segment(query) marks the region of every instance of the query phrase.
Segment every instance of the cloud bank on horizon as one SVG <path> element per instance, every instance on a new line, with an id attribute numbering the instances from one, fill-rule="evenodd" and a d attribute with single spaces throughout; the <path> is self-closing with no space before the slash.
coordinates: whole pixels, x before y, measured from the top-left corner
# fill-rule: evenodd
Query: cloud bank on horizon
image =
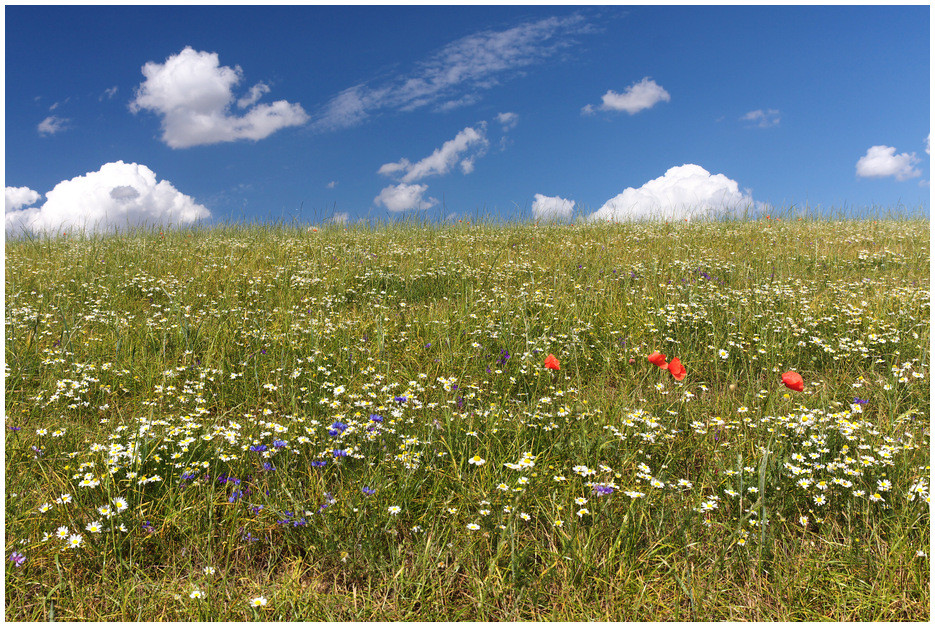
<path id="1" fill-rule="evenodd" d="M 119 161 L 103 165 L 99 170 L 61 182 L 45 194 L 47 200 L 39 207 L 32 206 L 42 197 L 39 193 L 26 187 L 5 187 L 5 231 L 8 237 L 28 232 L 56 232 L 75 229 L 80 231 L 105 232 L 127 228 L 153 226 L 183 225 L 210 218 L 209 210 L 178 190 L 166 180 L 158 181 L 154 172 L 144 165 Z"/>
<path id="2" fill-rule="evenodd" d="M 628 187 L 589 216 L 589 220 L 616 222 L 636 220 L 693 220 L 740 216 L 747 212 L 756 212 L 765 209 L 767 205 L 755 201 L 749 194 L 740 191 L 738 183 L 723 174 L 712 175 L 702 167 L 693 163 L 671 168 L 662 176 L 647 182 L 639 188 Z"/>

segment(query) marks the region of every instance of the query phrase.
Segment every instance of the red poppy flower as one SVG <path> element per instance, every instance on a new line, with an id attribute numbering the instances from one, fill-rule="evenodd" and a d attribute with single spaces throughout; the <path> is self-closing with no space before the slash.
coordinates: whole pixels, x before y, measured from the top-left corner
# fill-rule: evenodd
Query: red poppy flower
<path id="1" fill-rule="evenodd" d="M 666 362 L 666 356 L 658 352 L 654 352 L 647 357 L 648 361 L 653 364 L 663 369 L 667 368 L 668 364 Z"/>
<path id="2" fill-rule="evenodd" d="M 555 370 L 559 370 L 560 368 L 559 362 L 553 354 L 549 354 L 546 358 L 544 362 L 545 367 L 551 369 Z"/>
<path id="3" fill-rule="evenodd" d="M 673 358 L 669 364 L 668 363 L 668 368 L 673 377 L 678 381 L 682 381 L 687 375 L 687 371 L 678 358 Z"/>
<path id="4" fill-rule="evenodd" d="M 801 376 L 797 373 L 793 371 L 789 371 L 782 374 L 781 378 L 785 386 L 793 390 L 800 392 L 804 390 L 804 382 Z"/>

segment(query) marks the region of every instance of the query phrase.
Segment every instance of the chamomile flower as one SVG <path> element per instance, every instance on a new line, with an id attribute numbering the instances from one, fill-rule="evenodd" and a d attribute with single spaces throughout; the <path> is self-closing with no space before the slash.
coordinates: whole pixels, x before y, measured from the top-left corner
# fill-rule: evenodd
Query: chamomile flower
<path id="1" fill-rule="evenodd" d="M 259 607 L 263 607 L 268 604 L 268 600 L 264 597 L 260 596 L 260 597 L 253 598 L 250 602 L 251 606 L 256 608 Z"/>

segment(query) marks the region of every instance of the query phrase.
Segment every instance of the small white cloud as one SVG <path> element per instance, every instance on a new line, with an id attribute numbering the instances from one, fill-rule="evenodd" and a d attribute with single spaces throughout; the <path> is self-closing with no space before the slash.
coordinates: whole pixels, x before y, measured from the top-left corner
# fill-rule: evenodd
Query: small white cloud
<path id="1" fill-rule="evenodd" d="M 240 108 L 246 108 L 254 104 L 265 94 L 270 92 L 270 87 L 262 82 L 253 86 L 248 93 L 249 94 L 237 100 L 237 106 Z"/>
<path id="2" fill-rule="evenodd" d="M 196 51 L 188 46 L 178 54 L 168 57 L 164 64 L 148 62 L 141 68 L 146 80 L 137 87 L 136 95 L 130 106 L 131 111 L 151 110 L 162 118 L 163 141 L 172 148 L 181 148 L 247 139 L 256 141 L 262 139 L 283 128 L 304 124 L 309 118 L 301 106 L 281 100 L 270 104 L 254 105 L 255 101 L 270 89 L 264 83 L 257 83 L 248 94 L 237 102 L 243 108 L 250 107 L 242 117 L 231 115 L 229 108 L 234 99 L 232 88 L 242 79 L 241 67 L 220 66 L 218 54 Z"/>
<path id="3" fill-rule="evenodd" d="M 116 94 L 118 90 L 118 86 L 114 86 L 107 89 L 103 92 L 99 98 L 99 101 L 103 101 L 105 99 L 112 99 Z"/>
<path id="4" fill-rule="evenodd" d="M 337 185 L 338 184 L 337 181 L 331 181 L 325 186 L 329 189 L 334 189 Z"/>
<path id="5" fill-rule="evenodd" d="M 533 215 L 536 220 L 542 219 L 546 220 L 569 219 L 572 215 L 573 209 L 575 205 L 575 201 L 562 198 L 557 196 L 551 197 L 536 193 L 534 197 L 532 208 Z"/>
<path id="6" fill-rule="evenodd" d="M 5 187 L 5 212 L 9 212 L 18 210 L 24 207 L 30 206 L 37 202 L 42 195 L 27 187 Z"/>
<path id="7" fill-rule="evenodd" d="M 489 143 L 485 135 L 486 123 L 482 122 L 475 127 L 468 127 L 459 132 L 454 139 L 447 141 L 430 155 L 414 164 L 404 158 L 397 162 L 384 164 L 378 171 L 379 174 L 394 176 L 401 172 L 406 172 L 400 179 L 403 183 L 411 183 L 430 176 L 446 174 L 456 164 L 460 161 L 462 170 L 465 174 L 470 173 L 473 169 L 474 160 L 484 154 Z M 465 153 L 471 153 L 464 157 Z"/>
<path id="8" fill-rule="evenodd" d="M 497 121 L 501 124 L 504 132 L 511 130 L 517 126 L 519 116 L 514 112 L 506 112 L 500 113 L 496 116 Z"/>
<path id="9" fill-rule="evenodd" d="M 46 136 L 55 134 L 68 128 L 67 124 L 70 120 L 66 118 L 62 118 L 53 115 L 46 118 L 41 122 L 39 123 L 37 128 L 40 135 Z"/>
<path id="10" fill-rule="evenodd" d="M 347 224 L 349 219 L 349 212 L 338 212 L 333 215 L 331 219 L 333 223 L 338 224 Z"/>
<path id="11" fill-rule="evenodd" d="M 626 88 L 622 94 L 609 89 L 602 98 L 601 110 L 610 111 L 625 111 L 631 115 L 643 110 L 648 109 L 663 101 L 668 102 L 671 98 L 669 93 L 649 77 L 644 77 L 641 81 Z M 582 108 L 582 113 L 588 115 L 593 114 L 595 110 L 592 104 Z"/>
<path id="12" fill-rule="evenodd" d="M 926 136 L 925 143 L 925 150 L 926 154 L 930 154 L 930 134 Z"/>
<path id="13" fill-rule="evenodd" d="M 422 210 L 427 209 L 438 203 L 435 198 L 423 199 L 423 195 L 427 189 L 427 185 L 401 183 L 394 186 L 389 186 L 383 189 L 378 196 L 374 198 L 374 203 L 379 206 L 383 206 L 391 212 L 399 212 L 409 210 Z"/>
<path id="14" fill-rule="evenodd" d="M 860 177 L 869 177 L 876 178 L 893 176 L 900 181 L 921 176 L 922 172 L 912 166 L 919 161 L 914 153 L 907 153 L 895 154 L 896 148 L 882 145 L 877 145 L 868 149 L 866 154 L 859 159 L 856 165 L 856 174 Z"/>
<path id="15" fill-rule="evenodd" d="M 711 175 L 706 169 L 694 164 L 686 164 L 681 166 L 670 168 L 663 176 L 647 182 L 639 188 L 627 188 L 589 216 L 591 220 L 622 221 L 648 219 L 673 220 L 707 218 L 736 215 L 748 210 L 761 210 L 765 205 L 755 202 L 749 194 L 740 192 L 738 183 L 721 174 Z"/>
<path id="16" fill-rule="evenodd" d="M 758 109 L 747 113 L 741 117 L 741 121 L 751 122 L 760 128 L 766 128 L 778 125 L 780 121 L 780 112 L 775 109 L 770 109 L 766 110 Z"/>
<path id="17" fill-rule="evenodd" d="M 46 202 L 40 207 L 21 208 L 38 200 L 38 194 L 27 188 L 7 188 L 6 233 L 16 234 L 26 231 L 54 231 L 72 229 L 106 231 L 128 227 L 185 224 L 210 217 L 210 212 L 187 195 L 181 193 L 167 181 L 157 181 L 154 172 L 144 165 L 118 161 L 103 165 L 100 170 L 60 182 L 46 194 Z"/>
<path id="18" fill-rule="evenodd" d="M 377 173 L 383 175 L 390 176 L 394 176 L 398 173 L 407 171 L 412 165 L 408 159 L 402 157 L 401 161 L 383 164 L 378 170 Z"/>

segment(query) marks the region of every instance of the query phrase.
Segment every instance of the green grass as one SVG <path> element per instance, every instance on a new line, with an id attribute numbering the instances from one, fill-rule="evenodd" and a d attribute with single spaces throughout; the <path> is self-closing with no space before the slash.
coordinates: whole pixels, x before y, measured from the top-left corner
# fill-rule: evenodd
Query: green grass
<path id="1" fill-rule="evenodd" d="M 383 620 L 628 620 L 914 620 L 929 619 L 929 222 L 920 219 L 796 219 L 614 225 L 430 224 L 413 222 L 372 228 L 256 226 L 33 238 L 6 242 L 6 620 Z M 680 359 L 689 374 L 680 382 L 645 359 L 654 350 Z M 779 379 L 789 369 L 803 375 L 805 391 L 789 391 Z M 543 366 L 548 354 L 558 357 L 559 371 Z"/>

